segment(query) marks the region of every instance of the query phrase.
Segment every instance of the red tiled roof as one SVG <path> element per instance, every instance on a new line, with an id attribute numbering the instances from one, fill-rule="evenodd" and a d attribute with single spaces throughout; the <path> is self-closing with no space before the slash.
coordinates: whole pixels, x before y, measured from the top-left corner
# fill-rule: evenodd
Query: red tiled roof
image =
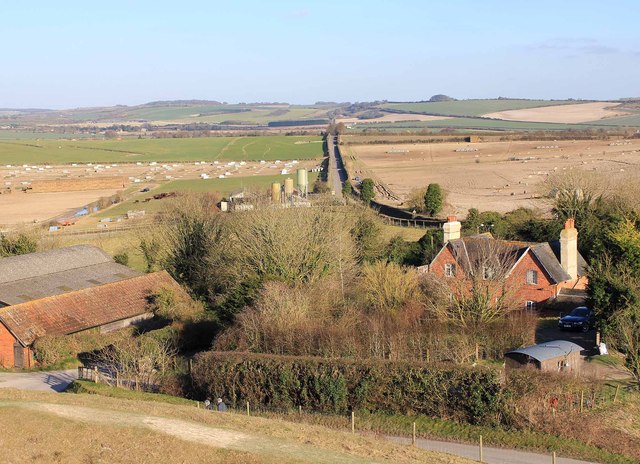
<path id="1" fill-rule="evenodd" d="M 0 320 L 24 346 L 28 346 L 36 339 L 45 335 L 66 335 L 143 314 L 149 312 L 148 298 L 161 288 L 167 288 L 183 293 L 184 291 L 176 281 L 172 279 L 166 271 L 143 275 L 99 286 L 39 299 L 7 307 L 0 308 Z"/>

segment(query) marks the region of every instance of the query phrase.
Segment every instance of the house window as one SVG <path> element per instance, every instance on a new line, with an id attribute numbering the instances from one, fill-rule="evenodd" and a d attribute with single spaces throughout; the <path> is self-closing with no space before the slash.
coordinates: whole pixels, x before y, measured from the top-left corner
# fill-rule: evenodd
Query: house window
<path id="1" fill-rule="evenodd" d="M 454 277 L 455 275 L 455 264 L 451 263 L 445 263 L 444 268 L 444 272 L 446 277 Z"/>
<path id="2" fill-rule="evenodd" d="M 534 301 L 528 300 L 527 302 L 526 300 L 525 306 L 526 310 L 534 310 L 536 307 L 536 302 Z"/>
<path id="3" fill-rule="evenodd" d="M 530 285 L 537 285 L 538 283 L 538 272 L 535 270 L 528 270 L 526 274 L 526 283 Z"/>

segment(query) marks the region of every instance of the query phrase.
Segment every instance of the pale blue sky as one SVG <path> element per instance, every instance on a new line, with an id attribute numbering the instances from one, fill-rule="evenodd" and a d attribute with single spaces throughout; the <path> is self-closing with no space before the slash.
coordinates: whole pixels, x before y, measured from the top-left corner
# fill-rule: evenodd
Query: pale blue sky
<path id="1" fill-rule="evenodd" d="M 640 27 L 640 0 L 567 0 L 331 1 L 153 1 L 141 0 L 12 2 L 0 0 L 0 107 L 68 107 L 142 103 L 154 100 L 177 99 L 212 99 L 231 102 L 280 101 L 299 103 L 325 101 L 420 100 L 441 92 L 460 98 L 519 97 L 608 99 L 640 95 Z"/>

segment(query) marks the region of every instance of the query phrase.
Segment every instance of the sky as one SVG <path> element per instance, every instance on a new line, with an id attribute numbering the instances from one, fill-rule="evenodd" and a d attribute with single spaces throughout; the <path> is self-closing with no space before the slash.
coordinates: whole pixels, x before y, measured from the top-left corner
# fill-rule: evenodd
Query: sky
<path id="1" fill-rule="evenodd" d="M 66 1 L 34 0 L 27 2 L 0 1 L 0 108 L 63 108 L 139 104 L 155 100 L 203 99 L 233 102 L 258 102 L 275 101 L 301 104 L 319 101 L 419 101 L 440 93 L 462 99 L 499 97 L 611 99 L 640 96 L 640 29 L 637 25 L 640 9 L 639 0 L 420 0 L 233 1 L 153 0 Z"/>

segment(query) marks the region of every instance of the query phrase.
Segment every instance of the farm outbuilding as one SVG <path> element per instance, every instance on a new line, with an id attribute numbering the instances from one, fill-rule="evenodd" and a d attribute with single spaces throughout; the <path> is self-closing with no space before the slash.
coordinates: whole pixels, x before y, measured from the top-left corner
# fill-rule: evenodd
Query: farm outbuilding
<path id="1" fill-rule="evenodd" d="M 0 366 L 23 368 L 33 367 L 34 362 L 31 346 L 39 337 L 66 335 L 93 329 L 105 332 L 125 327 L 139 321 L 153 316 L 150 307 L 150 298 L 161 289 L 167 288 L 175 292 L 185 292 L 165 271 L 148 274 L 141 273 L 114 262 L 110 256 L 97 247 L 81 245 L 54 250 L 0 259 Z"/>
<path id="2" fill-rule="evenodd" d="M 525 368 L 530 366 L 538 369 L 544 372 L 563 372 L 575 374 L 579 374 L 581 369 L 581 355 L 582 347 L 572 342 L 561 340 L 556 340 L 511 351 L 505 354 L 507 370 Z"/>

